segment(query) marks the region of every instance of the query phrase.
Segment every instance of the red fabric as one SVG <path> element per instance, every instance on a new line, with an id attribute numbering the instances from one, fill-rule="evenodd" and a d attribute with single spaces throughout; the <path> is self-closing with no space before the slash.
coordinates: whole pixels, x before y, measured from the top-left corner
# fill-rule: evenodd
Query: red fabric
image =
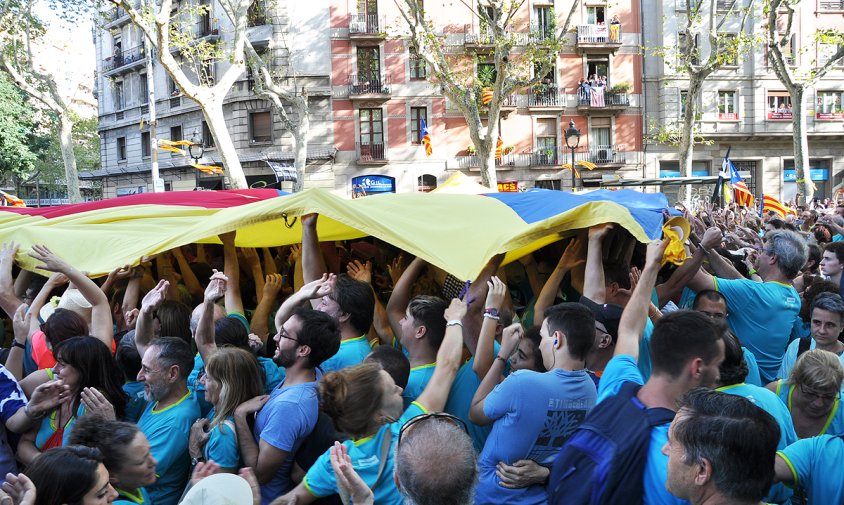
<path id="1" fill-rule="evenodd" d="M 46 335 L 41 331 L 39 330 L 32 334 L 32 356 L 39 369 L 53 368 L 56 364 L 56 361 L 51 351 L 48 347 L 46 341 Z"/>
<path id="2" fill-rule="evenodd" d="M 40 449 L 41 452 L 45 452 L 50 449 L 54 448 L 63 447 L 63 442 L 64 426 L 57 428 L 55 432 L 51 435 Z"/>

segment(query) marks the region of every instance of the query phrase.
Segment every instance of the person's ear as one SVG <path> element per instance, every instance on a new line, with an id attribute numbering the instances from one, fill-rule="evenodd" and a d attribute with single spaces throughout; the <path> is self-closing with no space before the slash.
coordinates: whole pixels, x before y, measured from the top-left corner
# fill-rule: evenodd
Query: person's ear
<path id="1" fill-rule="evenodd" d="M 396 471 L 394 471 L 393 475 L 393 479 L 397 489 L 400 491 L 401 491 L 401 485 Z"/>
<path id="2" fill-rule="evenodd" d="M 702 358 L 698 357 L 690 361 L 689 366 L 689 370 L 691 377 L 695 380 L 700 380 L 702 373 L 702 368 L 705 364 Z"/>
<path id="3" fill-rule="evenodd" d="M 605 349 L 611 347 L 613 343 L 613 337 L 608 334 L 604 334 L 601 338 L 598 343 L 598 348 L 601 349 Z"/>
<path id="4" fill-rule="evenodd" d="M 350 314 L 345 312 L 340 311 L 337 316 L 337 319 L 339 323 L 343 323 L 348 322 L 350 318 Z"/>
<path id="5" fill-rule="evenodd" d="M 712 466 L 710 461 L 705 458 L 701 458 L 700 463 L 696 464 L 695 484 L 698 486 L 704 486 L 711 480 L 713 472 Z"/>

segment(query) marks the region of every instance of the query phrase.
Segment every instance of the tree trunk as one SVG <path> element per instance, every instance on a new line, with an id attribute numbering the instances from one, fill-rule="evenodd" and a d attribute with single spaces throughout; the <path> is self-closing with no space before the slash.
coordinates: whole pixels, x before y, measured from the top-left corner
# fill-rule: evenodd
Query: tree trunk
<path id="1" fill-rule="evenodd" d="M 59 133 L 60 147 L 64 164 L 68 198 L 71 204 L 80 203 L 83 201 L 80 191 L 76 161 L 73 146 L 72 134 L 73 122 L 66 112 L 61 112 L 58 114 L 59 122 Z"/>
<path id="2" fill-rule="evenodd" d="M 296 173 L 297 179 L 293 186 L 293 192 L 299 192 L 304 190 L 307 160 L 307 154 L 309 131 L 309 114 L 307 96 L 294 97 L 294 109 L 298 117 L 294 128 L 291 128 L 294 142 L 294 166 Z"/>
<path id="3" fill-rule="evenodd" d="M 695 119 L 697 114 L 697 106 L 702 87 L 702 81 L 694 76 L 690 76 L 685 108 L 685 113 L 683 119 L 683 126 L 680 137 L 679 154 L 679 163 L 680 173 L 682 177 L 691 177 L 693 174 L 692 164 L 693 160 Z M 685 205 L 690 205 L 692 200 L 692 186 L 689 184 L 685 184 L 679 197 Z"/>
<path id="4" fill-rule="evenodd" d="M 209 129 L 215 140 L 217 149 L 220 154 L 222 163 L 228 172 L 229 184 L 232 189 L 246 189 L 248 186 L 237 152 L 225 122 L 225 117 L 223 113 L 222 100 L 217 103 L 206 103 L 203 109 L 204 115 Z"/>
<path id="5" fill-rule="evenodd" d="M 797 204 L 809 203 L 814 196 L 814 188 L 811 181 L 809 166 L 809 154 L 807 132 L 807 121 L 804 112 L 804 99 L 805 87 L 798 85 L 789 90 L 792 108 L 794 163 L 797 185 Z"/>

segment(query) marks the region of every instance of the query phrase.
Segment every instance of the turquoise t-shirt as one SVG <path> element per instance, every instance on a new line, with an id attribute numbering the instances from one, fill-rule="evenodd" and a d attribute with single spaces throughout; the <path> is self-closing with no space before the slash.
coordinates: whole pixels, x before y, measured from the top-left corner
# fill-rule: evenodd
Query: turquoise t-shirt
<path id="1" fill-rule="evenodd" d="M 416 367 L 410 369 L 407 386 L 403 390 L 404 409 L 409 408 L 411 404 L 424 390 L 431 378 L 435 369 L 436 362 Z"/>
<path id="2" fill-rule="evenodd" d="M 137 425 L 150 442 L 152 455 L 156 460 L 158 481 L 147 489 L 154 505 L 177 505 L 189 477 L 190 465 L 188 446 L 190 427 L 200 416 L 200 410 L 193 393 L 189 391 L 184 397 L 174 404 L 161 410 L 156 410 L 157 402 L 148 403 Z"/>
<path id="3" fill-rule="evenodd" d="M 649 378 L 652 372 L 652 364 L 650 354 L 650 342 L 654 327 L 654 326 L 650 318 L 647 318 L 642 337 L 640 341 L 639 358 L 637 364 L 642 379 L 645 383 Z"/>
<path id="4" fill-rule="evenodd" d="M 139 494 L 135 495 L 127 491 L 116 488 L 115 489 L 118 493 L 118 498 L 113 503 L 113 505 L 152 505 L 149 495 L 144 488 L 139 488 L 138 491 Z"/>
<path id="5" fill-rule="evenodd" d="M 801 304 L 800 298 L 793 286 L 775 282 L 756 282 L 748 280 L 731 280 L 714 278 L 717 291 L 723 294 L 728 304 L 728 324 L 744 346 L 756 356 L 762 380 L 766 383 L 775 379 L 791 335 L 794 319 L 798 314 Z"/>
<path id="6" fill-rule="evenodd" d="M 144 383 L 140 381 L 131 381 L 125 383 L 122 388 L 128 397 L 125 412 L 125 419 L 127 422 L 136 423 L 140 418 L 146 406 L 146 402 L 144 398 Z"/>
<path id="7" fill-rule="evenodd" d="M 209 434 L 209 438 L 204 448 L 204 456 L 207 462 L 213 460 L 222 468 L 233 468 L 238 469 L 242 467 L 235 425 L 233 416 L 229 416 L 225 421 L 212 428 Z M 207 419 L 211 420 L 214 416 L 212 411 Z"/>
<path id="8" fill-rule="evenodd" d="M 403 505 L 404 501 L 397 488 L 393 477 L 394 471 L 395 450 L 397 445 L 400 429 L 411 419 L 428 411 L 419 403 L 413 402 L 410 406 L 396 422 L 382 426 L 375 435 L 354 441 L 350 440 L 343 442 L 351 459 L 353 468 L 367 485 L 373 490 L 374 502 L 379 505 Z M 316 497 L 323 497 L 338 493 L 336 479 L 330 461 L 330 453 L 326 450 L 308 471 L 302 482 L 308 491 Z M 384 465 L 381 475 L 377 477 L 378 471 L 381 466 L 381 455 L 384 438 L 389 431 L 391 437 L 387 460 Z"/>
<path id="9" fill-rule="evenodd" d="M 757 361 L 755 355 L 746 348 L 742 346 L 742 350 L 748 369 L 748 373 L 745 379 L 745 383 L 757 386 L 763 386 Z"/>
<path id="10" fill-rule="evenodd" d="M 40 452 L 51 436 L 57 432 L 58 428 L 56 421 L 58 413 L 58 408 L 52 411 L 49 416 L 44 417 L 41 422 L 36 436 L 35 443 L 36 447 Z M 86 412 L 84 406 L 80 403 L 75 416 L 71 417 L 66 423 L 62 435 L 62 446 L 68 445 L 70 434 L 73 426 L 76 420 Z"/>
<path id="11" fill-rule="evenodd" d="M 320 366 L 325 373 L 336 371 L 362 363 L 365 358 L 372 350 L 372 349 L 365 335 L 358 337 L 341 341 L 339 349 L 335 355 L 323 362 Z"/>
<path id="12" fill-rule="evenodd" d="M 492 427 L 491 425 L 482 426 L 474 423 L 469 419 L 469 412 L 472 401 L 481 381 L 473 371 L 474 357 L 472 357 L 459 369 L 454 382 L 451 387 L 444 411 L 460 418 L 466 423 L 468 433 L 472 440 L 476 451 L 480 453 L 484 446 Z M 501 345 L 494 341 L 494 352 L 497 357 Z"/>
<path id="13" fill-rule="evenodd" d="M 519 488 L 506 488 L 501 486 L 496 471 L 499 461 L 511 465 L 519 460 L 529 459 L 546 466 L 551 465 L 565 442 L 576 430 L 594 406 L 597 398 L 595 383 L 585 370 L 569 371 L 555 369 L 544 373 L 527 370 L 516 371 L 495 387 L 485 399 L 483 407 L 484 414 L 494 421 L 492 430 L 478 459 L 479 477 L 475 499 L 475 505 L 496 505 L 502 503 L 517 503 L 521 505 L 544 505 L 548 499 L 545 485 L 535 485 Z"/>
<path id="14" fill-rule="evenodd" d="M 794 482 L 793 486 L 805 489 L 808 493 L 809 503 L 816 504 L 844 504 L 844 482 L 840 470 L 836 470 L 841 461 L 844 461 L 844 438 L 827 435 L 819 436 L 800 440 L 777 453 L 788 465 L 792 472 Z"/>
<path id="15" fill-rule="evenodd" d="M 673 496 L 666 489 L 668 457 L 662 453 L 662 448 L 668 440 L 668 431 L 670 422 L 662 425 L 656 426 L 652 429 L 643 481 L 644 492 L 643 501 L 644 505 L 676 505 L 689 503 Z M 611 396 L 617 394 L 624 382 L 644 383 L 636 363 L 630 355 L 619 355 L 613 357 L 608 363 L 601 378 L 598 389 L 598 403 Z"/>
<path id="16" fill-rule="evenodd" d="M 844 409 L 840 408 L 842 394 L 840 391 L 838 396 L 834 401 L 831 411 L 822 432 L 817 435 L 844 435 Z M 787 384 L 785 380 L 777 380 L 776 393 L 785 404 L 791 413 L 792 408 L 792 396 L 795 386 Z"/>

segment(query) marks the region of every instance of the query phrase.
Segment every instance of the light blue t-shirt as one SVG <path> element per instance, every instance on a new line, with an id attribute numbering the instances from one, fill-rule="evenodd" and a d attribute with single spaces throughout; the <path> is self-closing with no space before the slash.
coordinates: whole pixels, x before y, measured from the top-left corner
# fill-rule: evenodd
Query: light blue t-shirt
<path id="1" fill-rule="evenodd" d="M 811 336 L 811 322 L 804 322 L 798 314 L 794 321 L 790 338 L 792 342 L 797 339 Z"/>
<path id="2" fill-rule="evenodd" d="M 469 419 L 469 412 L 473 398 L 481 382 L 473 370 L 475 360 L 474 355 L 459 369 L 454 382 L 451 387 L 444 411 L 460 418 L 466 423 L 467 429 L 477 452 L 481 453 L 492 427 L 491 425 L 482 426 L 474 423 Z M 500 348 L 500 343 L 493 341 L 493 351 L 497 357 Z"/>
<path id="3" fill-rule="evenodd" d="M 146 402 L 144 398 L 144 383 L 140 381 L 131 381 L 125 383 L 122 388 L 128 398 L 124 417 L 127 422 L 136 423 L 140 418 L 146 406 Z"/>
<path id="4" fill-rule="evenodd" d="M 794 481 L 794 487 L 804 488 L 808 492 L 809 503 L 816 504 L 844 504 L 844 482 L 840 470 L 840 462 L 844 460 L 844 438 L 827 435 L 819 436 L 800 440 L 776 454 L 782 457 L 791 469 Z"/>
<path id="5" fill-rule="evenodd" d="M 745 379 L 745 383 L 761 387 L 765 385 L 762 382 L 758 365 L 756 358 L 746 347 L 742 347 L 742 352 L 748 368 L 748 372 Z"/>
<path id="6" fill-rule="evenodd" d="M 375 435 L 354 441 L 349 440 L 342 442 L 346 447 L 354 469 L 366 484 L 373 490 L 374 502 L 378 505 L 403 505 L 404 501 L 397 488 L 393 477 L 395 453 L 400 430 L 409 420 L 419 415 L 427 413 L 426 409 L 418 403 L 414 402 L 410 406 L 396 422 L 382 426 Z M 336 478 L 330 463 L 330 452 L 323 453 L 308 471 L 302 482 L 308 491 L 316 497 L 323 497 L 338 493 Z M 389 432 L 391 437 L 387 460 L 384 464 L 382 473 L 378 478 L 378 471 L 381 466 L 381 454 L 385 436 Z"/>
<path id="7" fill-rule="evenodd" d="M 138 488 L 138 495 L 134 495 L 129 492 L 116 488 L 115 489 L 118 493 L 118 498 L 113 503 L 113 505 L 152 505 L 149 495 L 144 488 Z"/>
<path id="8" fill-rule="evenodd" d="M 783 379 L 788 379 L 789 375 L 797 360 L 797 356 L 799 349 L 800 341 L 795 339 L 788 347 L 783 358 L 782 362 L 776 378 Z M 812 338 L 809 346 L 809 350 L 816 349 L 816 341 Z M 844 352 L 838 356 L 843 367 L 844 365 Z M 844 383 L 842 383 L 841 391 L 844 392 Z"/>
<path id="9" fill-rule="evenodd" d="M 406 410 L 410 405 L 424 390 L 431 378 L 435 369 L 436 362 L 411 368 L 409 373 L 408 382 L 402 393 L 404 406 Z"/>
<path id="10" fill-rule="evenodd" d="M 277 497 L 289 492 L 295 485 L 289 476 L 294 459 L 293 455 L 308 435 L 312 432 L 317 420 L 319 407 L 318 383 L 314 381 L 285 387 L 283 383 L 273 391 L 269 400 L 257 414 L 253 433 L 257 444 L 262 440 L 279 450 L 287 452 L 289 456 L 270 481 L 261 486 L 262 505 L 267 505 Z"/>
<path id="11" fill-rule="evenodd" d="M 194 361 L 194 367 L 189 375 L 187 385 L 194 393 L 201 410 L 202 417 L 207 417 L 209 413 L 213 408 L 213 405 L 205 399 L 206 386 L 199 381 L 200 376 L 204 373 L 204 364 L 200 354 L 196 353 Z M 277 365 L 272 359 L 264 357 L 257 357 L 258 364 L 263 376 L 262 378 L 266 395 L 271 393 L 285 377 L 285 370 Z"/>
<path id="12" fill-rule="evenodd" d="M 207 462 L 213 460 L 222 468 L 231 468 L 238 469 L 242 467 L 235 425 L 233 416 L 229 416 L 225 421 L 212 428 L 209 434 L 209 438 L 204 448 L 204 456 Z M 213 417 L 213 410 L 208 417 L 210 421 Z"/>
<path id="13" fill-rule="evenodd" d="M 190 465 L 188 446 L 190 427 L 201 415 L 193 393 L 189 391 L 184 397 L 174 404 L 161 410 L 156 410 L 157 402 L 148 403 L 137 425 L 147 438 L 151 446 L 151 453 L 158 463 L 156 469 L 158 481 L 147 489 L 153 503 L 157 505 L 177 505 L 189 477 Z"/>
<path id="14" fill-rule="evenodd" d="M 546 466 L 550 466 L 565 442 L 583 421 L 596 403 L 597 393 L 594 382 L 585 370 L 569 371 L 555 369 L 545 373 L 523 370 L 513 373 L 491 391 L 484 401 L 484 414 L 494 421 L 492 430 L 479 457 L 479 480 L 476 490 L 475 505 L 515 503 L 522 505 L 547 504 L 547 493 L 545 487 L 541 485 L 512 489 L 501 487 L 496 472 L 496 467 L 499 462 L 510 464 L 523 459 L 529 459 Z"/>
<path id="15" fill-rule="evenodd" d="M 775 379 L 791 335 L 794 319 L 798 314 L 801 304 L 800 298 L 793 286 L 775 282 L 756 282 L 748 280 L 731 280 L 715 278 L 716 290 L 724 295 L 728 306 L 728 324 L 743 345 L 756 356 L 762 380 L 766 383 Z"/>
<path id="16" fill-rule="evenodd" d="M 817 435 L 844 435 L 844 410 L 840 405 L 842 397 L 840 390 L 838 396 L 834 401 L 831 411 L 822 432 Z M 786 380 L 777 380 L 776 393 L 785 404 L 791 413 L 792 408 L 792 396 L 795 386 L 787 384 Z"/>
<path id="17" fill-rule="evenodd" d="M 650 318 L 647 318 L 644 330 L 640 341 L 639 358 L 637 364 L 642 380 L 646 382 L 649 378 L 652 372 L 652 364 L 650 356 L 650 342 L 654 327 L 654 326 Z"/>
<path id="18" fill-rule="evenodd" d="M 662 425 L 656 426 L 652 429 L 646 466 L 644 472 L 643 484 L 644 492 L 643 501 L 644 505 L 676 505 L 689 503 L 673 496 L 666 490 L 668 456 L 662 454 L 662 448 L 668 440 L 668 431 L 670 422 Z M 598 390 L 598 403 L 611 396 L 616 395 L 625 382 L 633 382 L 637 384 L 644 384 L 634 359 L 628 355 L 619 355 L 613 357 L 608 363 L 601 378 Z"/>
<path id="19" fill-rule="evenodd" d="M 372 350 L 372 349 L 365 335 L 358 337 L 341 341 L 339 349 L 336 354 L 323 362 L 320 366 L 325 373 L 336 371 L 362 363 L 365 358 Z"/>
<path id="20" fill-rule="evenodd" d="M 43 418 L 39 426 L 34 444 L 39 451 L 43 452 L 45 445 L 49 440 L 59 429 L 57 422 L 57 417 L 60 407 L 51 411 L 49 415 Z M 62 435 L 62 442 L 60 446 L 67 446 L 71 432 L 76 420 L 84 414 L 85 410 L 84 406 L 80 403 L 75 416 L 71 417 L 66 423 Z"/>
<path id="21" fill-rule="evenodd" d="M 780 440 L 776 449 L 781 450 L 797 441 L 797 436 L 793 426 L 791 415 L 786 406 L 776 394 L 765 388 L 750 384 L 743 383 L 717 388 L 717 391 L 744 397 L 769 414 L 774 418 L 780 429 Z M 778 483 L 773 485 L 765 500 L 772 503 L 786 503 L 792 496 L 792 491 L 782 484 Z"/>

